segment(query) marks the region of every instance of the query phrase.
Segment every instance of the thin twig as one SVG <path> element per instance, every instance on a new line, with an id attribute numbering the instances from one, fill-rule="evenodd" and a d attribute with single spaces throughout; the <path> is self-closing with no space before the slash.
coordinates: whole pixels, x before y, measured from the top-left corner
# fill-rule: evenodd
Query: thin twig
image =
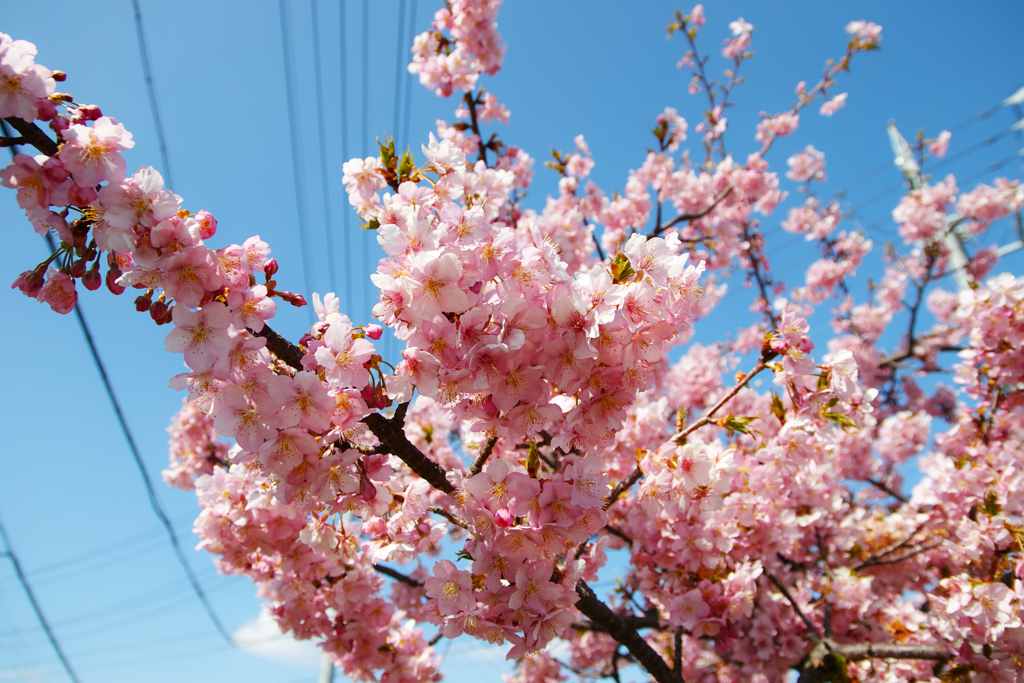
<path id="1" fill-rule="evenodd" d="M 482 446 L 479 454 L 472 464 L 468 472 L 467 478 L 471 478 L 481 472 L 484 466 L 494 449 L 498 440 L 497 435 L 493 435 L 487 439 Z"/>

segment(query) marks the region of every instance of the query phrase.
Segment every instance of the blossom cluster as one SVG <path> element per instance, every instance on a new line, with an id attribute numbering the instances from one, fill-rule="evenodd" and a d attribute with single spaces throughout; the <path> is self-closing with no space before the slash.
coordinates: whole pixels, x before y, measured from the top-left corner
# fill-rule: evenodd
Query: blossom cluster
<path id="1" fill-rule="evenodd" d="M 505 645 L 518 667 L 512 683 L 618 676 L 621 665 L 665 654 L 683 680 L 781 680 L 795 668 L 822 680 L 821 647 L 843 668 L 836 680 L 914 681 L 933 677 L 935 660 L 981 680 L 1012 680 L 1024 663 L 1024 352 L 1024 288 L 1010 274 L 983 280 L 998 256 L 982 249 L 966 265 L 973 287 L 956 294 L 928 287 L 949 272 L 948 232 L 980 233 L 1024 206 L 1021 184 L 1003 179 L 960 194 L 954 176 L 906 193 L 893 213 L 910 253 L 891 256 L 868 302 L 856 303 L 848 285 L 874 245 L 860 232 L 841 229 L 840 206 L 813 193 L 826 179 L 824 154 L 810 145 L 788 159 L 786 176 L 805 195 L 780 224 L 822 249 L 797 288 L 774 281 L 761 224 L 788 196 L 767 157 L 775 139 L 798 131 L 800 110 L 820 94 L 824 116 L 837 113 L 847 95 L 826 93 L 854 53 L 878 48 L 881 27 L 852 21 L 847 52 L 810 91 L 801 81 L 792 109 L 763 117 L 752 135 L 761 148 L 742 157 L 725 153 L 726 101 L 752 43 L 753 25 L 736 19 L 722 51 L 732 68 L 727 86 L 710 87 L 694 39 L 706 20 L 700 4 L 669 27 L 687 36 L 691 91 L 705 89 L 710 104 L 694 127 L 672 106 L 654 119 L 654 144 L 617 192 L 606 192 L 590 177 L 596 162 L 583 135 L 546 163 L 559 175 L 557 190 L 538 211 L 519 204 L 533 180 L 533 157 L 481 130 L 481 124 L 509 121 L 509 111 L 478 83 L 502 65 L 496 0 L 454 0 L 434 15 L 433 30 L 416 37 L 409 69 L 440 96 L 463 91 L 452 125 L 440 120 L 418 159 L 385 141 L 377 155 L 345 162 L 343 182 L 349 202 L 384 251 L 371 278 L 379 293 L 372 325 L 350 319 L 334 294 L 311 294 L 316 320 L 293 345 L 268 328 L 279 300 L 304 306 L 303 296 L 278 289 L 279 265 L 260 236 L 215 249 L 216 218 L 188 210 L 151 167 L 126 174 L 132 135 L 114 119 L 53 90 L 62 77 L 34 64 L 35 47 L 0 35 L 0 115 L 48 123 L 60 146 L 41 156 L 18 155 L 0 174 L 37 232 L 56 234 L 61 245 L 46 262 L 20 276 L 14 286 L 65 313 L 76 304 L 75 282 L 111 290 L 139 289 L 135 307 L 170 328 L 164 346 L 188 367 L 170 385 L 189 393 L 171 428 L 170 485 L 194 489 L 202 511 L 194 529 L 222 572 L 250 577 L 282 629 L 320 644 L 355 680 L 436 681 L 440 663 L 423 629 Z M 753 321 L 716 345 L 689 343 L 695 327 L 727 294 L 721 279 L 735 268 L 756 288 Z M 615 593 L 595 612 L 589 587 L 617 556 L 629 560 Z M 816 349 L 809 319 L 830 300 L 836 337 Z M 375 346 L 386 325 L 403 346 L 392 367 Z M 915 460 L 926 479 L 902 494 L 902 467 Z M 899 349 L 882 349 L 910 305 L 915 300 Z M 681 149 L 691 131 L 705 150 L 702 164 Z M 951 138 L 945 133 L 919 145 L 942 157 Z M 924 379 L 951 368 L 957 390 Z M 919 330 L 925 302 L 936 325 Z"/>

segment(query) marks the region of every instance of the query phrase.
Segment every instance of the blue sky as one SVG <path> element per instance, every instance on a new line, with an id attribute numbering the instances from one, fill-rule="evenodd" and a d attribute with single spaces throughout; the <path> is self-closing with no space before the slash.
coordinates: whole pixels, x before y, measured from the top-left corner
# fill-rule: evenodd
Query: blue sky
<path id="1" fill-rule="evenodd" d="M 247 681 L 269 683 L 315 680 L 317 665 L 256 657 L 222 644 L 191 592 L 153 513 L 73 316 L 61 316 L 7 288 L 0 288 L 0 304 L 8 321 L 0 343 L 7 362 L 3 412 L 7 435 L 0 457 L 0 516 L 56 634 L 83 681 Z M 741 159 L 754 150 L 753 129 L 761 110 L 776 112 L 790 105 L 797 81 L 815 82 L 827 57 L 841 54 L 848 20 L 865 18 L 884 26 L 883 51 L 859 56 L 834 91 L 850 93 L 846 107 L 830 119 L 807 113 L 797 134 L 777 144 L 768 161 L 782 173 L 787 155 L 812 143 L 828 156 L 827 194 L 859 179 L 891 158 L 884 128 L 894 118 L 908 138 L 922 127 L 930 134 L 968 121 L 1024 85 L 1024 59 L 1018 45 L 1024 10 L 1020 3 L 885 2 L 750 2 L 709 3 L 700 45 L 714 56 L 738 15 L 753 23 L 755 52 L 730 114 L 729 145 Z M 140 0 L 175 190 L 191 210 L 208 209 L 221 223 L 214 247 L 261 234 L 282 265 L 282 287 L 304 291 L 278 4 L 264 0 L 242 3 Z M 666 2 L 558 2 L 518 0 L 503 9 L 498 22 L 509 47 L 503 72 L 484 82 L 512 111 L 511 124 L 499 135 L 537 158 L 537 178 L 526 204 L 538 208 L 555 188 L 554 175 L 540 165 L 551 146 L 570 150 L 574 136 L 583 132 L 597 161 L 594 178 L 610 195 L 642 161 L 655 116 L 670 105 L 695 125 L 703 102 L 686 94 L 687 75 L 674 67 L 686 48 L 663 30 L 677 5 Z M 309 281 L 317 292 L 351 287 L 352 318 L 366 323 L 373 296 L 367 275 L 381 252 L 370 235 L 357 230 L 353 214 L 345 237 L 341 177 L 343 129 L 350 155 L 369 153 L 373 137 L 394 132 L 398 0 L 373 0 L 368 17 L 369 93 L 366 122 L 362 117 L 363 2 L 348 1 L 344 54 L 337 1 L 318 3 L 326 137 L 318 139 L 310 4 L 304 0 L 288 4 L 304 212 L 308 225 Z M 127 166 L 161 165 L 129 0 L 86 2 L 56 1 L 5 6 L 0 31 L 38 44 L 40 63 L 71 75 L 61 87 L 123 122 L 136 135 Z M 163 352 L 164 329 L 132 310 L 130 293 L 117 298 L 103 291 L 83 296 L 83 308 L 149 472 L 156 478 L 166 462 L 166 425 L 182 399 L 167 387 L 167 378 L 181 371 L 180 358 Z M 0 681 L 65 681 L 65 677 L 29 609 L 9 563 L 0 559 Z M 198 509 L 192 496 L 158 485 L 158 494 L 217 613 L 232 632 L 258 617 L 259 608 L 248 580 L 217 576 L 208 556 L 192 551 L 191 521 Z M 970 153 L 936 172 L 983 178 L 1024 144 L 1004 131 L 1015 119 L 1012 111 L 1000 109 L 954 134 L 949 154 Z M 0 219 L 12 244 L 0 253 L 0 279 L 8 283 L 46 254 L 7 190 L 0 201 Z M 864 204 L 900 181 L 897 171 L 886 169 L 848 192 L 876 246 L 895 237 L 890 217 L 898 192 Z M 450 119 L 454 105 L 412 84 L 407 138 L 398 141 L 417 150 L 438 117 Z M 452 681 L 474 676 L 483 664 L 497 676 L 501 659 L 472 642 L 453 644 L 445 662 Z M 736 312 L 745 312 L 751 292 L 736 286 L 727 308 L 698 327 L 696 339 L 709 344 L 736 328 Z M 784 279 L 797 285 L 811 252 L 785 233 L 768 250 Z M 318 148 L 326 149 L 334 252 L 328 252 Z M 309 322 L 305 310 L 281 313 L 274 328 L 295 339 Z M 418 0 L 414 28 L 425 31 L 435 3 Z M 1020 162 L 1011 162 L 994 174 L 1020 177 Z M 769 234 L 777 233 L 782 210 L 763 222 Z M 348 82 L 348 107 L 341 107 L 342 67 Z M 724 62 L 713 56 L 710 69 L 720 73 Z M 328 258 L 334 259 L 336 282 L 330 282 Z M 1004 265 L 1020 274 L 1020 258 Z"/>

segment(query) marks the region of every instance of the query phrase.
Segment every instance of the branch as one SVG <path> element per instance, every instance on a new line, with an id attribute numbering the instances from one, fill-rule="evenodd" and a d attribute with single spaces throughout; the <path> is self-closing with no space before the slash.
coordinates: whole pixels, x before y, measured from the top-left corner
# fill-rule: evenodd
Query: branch
<path id="1" fill-rule="evenodd" d="M 678 677 L 665 661 L 641 636 L 594 594 L 591 588 L 583 581 L 579 581 L 575 589 L 579 599 L 575 607 L 595 624 L 600 627 L 614 639 L 625 646 L 641 666 L 659 683 L 678 683 Z"/>
<path id="2" fill-rule="evenodd" d="M 785 586 L 770 573 L 765 574 L 790 603 L 797 614 L 811 633 L 812 639 L 817 645 L 825 642 L 818 631 L 816 627 L 803 612 L 796 601 Z"/>
<path id="3" fill-rule="evenodd" d="M 267 340 L 267 349 L 281 360 L 297 371 L 303 370 L 301 363 L 304 353 L 299 347 L 293 344 L 268 326 L 269 325 L 265 325 L 258 333 L 252 330 L 247 330 L 252 334 Z"/>
<path id="4" fill-rule="evenodd" d="M 403 583 L 412 587 L 421 588 L 423 583 L 407 575 L 401 573 L 394 569 L 383 565 L 375 564 L 373 566 L 376 571 L 397 581 Z"/>
<path id="5" fill-rule="evenodd" d="M 471 478 L 481 472 L 484 465 L 492 453 L 499 438 L 495 435 L 488 438 L 482 447 L 478 456 L 472 464 L 468 472 L 467 478 Z"/>
<path id="6" fill-rule="evenodd" d="M 867 659 L 912 659 L 938 661 L 948 661 L 954 657 L 945 646 L 941 645 L 911 643 L 907 644 L 885 643 L 869 643 L 839 644 L 829 640 L 832 651 L 843 656 L 848 660 L 857 661 Z"/>
<path id="7" fill-rule="evenodd" d="M 57 143 L 33 123 L 27 122 L 17 117 L 12 116 L 4 119 L 4 121 L 21 134 L 24 143 L 33 145 L 37 150 L 46 155 L 52 157 L 58 153 L 59 147 Z"/>
<path id="8" fill-rule="evenodd" d="M 730 185 L 729 187 L 716 197 L 712 204 L 705 209 L 695 213 L 685 214 L 681 214 L 677 216 L 663 226 L 660 223 L 660 218 L 658 219 L 656 228 L 648 237 L 656 237 L 662 234 L 666 230 L 684 221 L 690 221 L 699 219 L 707 215 L 713 210 L 727 197 L 732 193 L 734 187 Z"/>
<path id="9" fill-rule="evenodd" d="M 883 559 L 875 558 L 867 560 L 854 568 L 857 571 L 875 566 L 894 564 L 901 562 L 921 553 L 934 549 L 942 545 L 941 540 L 928 545 L 922 546 L 904 555 L 894 558 L 887 558 Z"/>
<path id="10" fill-rule="evenodd" d="M 473 531 L 474 527 L 468 522 L 458 517 L 449 511 L 437 505 L 431 505 L 428 509 L 428 511 L 441 517 L 447 520 L 453 524 L 462 528 L 467 531 Z"/>
<path id="11" fill-rule="evenodd" d="M 453 493 L 455 489 L 447 480 L 445 471 L 435 462 L 431 460 L 410 442 L 402 429 L 408 405 L 404 403 L 397 407 L 394 417 L 390 420 L 379 413 L 371 413 L 361 420 L 391 453 L 403 460 L 410 469 L 437 489 L 448 494 Z M 302 350 L 281 336 L 267 325 L 260 332 L 255 334 L 267 340 L 267 348 L 280 359 L 297 370 L 301 370 Z"/>
<path id="12" fill-rule="evenodd" d="M 447 479 L 444 470 L 435 462 L 431 460 L 412 444 L 408 440 L 404 432 L 400 426 L 396 425 L 398 413 L 392 421 L 378 413 L 371 413 L 363 418 L 363 423 L 367 425 L 372 433 L 381 441 L 390 453 L 400 458 L 415 473 L 436 489 L 448 494 L 454 493 L 455 489 Z"/>
<path id="13" fill-rule="evenodd" d="M 748 373 L 721 399 L 701 418 L 685 429 L 673 435 L 672 439 L 680 443 L 685 442 L 686 437 L 697 429 L 712 422 L 712 416 L 726 404 L 756 375 L 767 367 L 765 358 L 763 355 L 752 370 Z M 642 476 L 642 472 L 638 466 L 630 475 L 618 483 L 609 495 L 604 505 L 604 510 L 608 510 L 624 492 L 633 486 Z"/>
<path id="14" fill-rule="evenodd" d="M 885 484 L 884 482 L 874 479 L 867 479 L 866 481 L 887 494 L 906 505 L 909 501 L 906 497 L 899 492 Z"/>
<path id="15" fill-rule="evenodd" d="M 617 616 L 622 622 L 624 626 L 637 630 L 644 628 L 649 628 L 657 630 L 663 630 L 666 628 L 661 622 L 657 615 L 652 613 L 640 617 L 628 615 Z M 577 631 L 582 632 L 586 631 L 607 633 L 607 628 L 603 625 L 588 621 L 572 623 L 572 628 Z"/>

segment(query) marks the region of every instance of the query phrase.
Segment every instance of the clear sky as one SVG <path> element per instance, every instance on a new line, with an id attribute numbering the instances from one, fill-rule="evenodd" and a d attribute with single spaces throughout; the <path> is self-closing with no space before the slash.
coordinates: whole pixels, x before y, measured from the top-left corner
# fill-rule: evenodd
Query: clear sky
<path id="1" fill-rule="evenodd" d="M 341 189 L 342 139 L 350 156 L 368 154 L 374 137 L 407 127 L 398 142 L 418 150 L 437 118 L 451 119 L 454 105 L 413 84 L 405 124 L 405 80 L 397 88 L 403 103 L 396 115 L 396 56 L 407 51 L 409 29 L 398 40 L 398 0 L 372 0 L 364 31 L 363 1 L 347 1 L 343 49 L 338 0 L 319 2 L 318 23 L 326 136 L 318 138 L 311 4 L 298 0 L 287 5 L 298 130 L 301 191 L 296 199 L 278 3 L 268 1 L 139 1 L 175 190 L 190 210 L 209 209 L 220 221 L 215 247 L 261 234 L 283 266 L 278 280 L 289 290 L 339 291 L 354 320 L 367 323 L 374 296 L 367 275 L 381 253 L 371 235 L 357 230 Z M 0 399 L 7 434 L 0 452 L 0 516 L 54 630 L 83 681 L 234 681 L 281 683 L 316 680 L 317 663 L 261 658 L 223 644 L 194 597 L 152 512 L 76 322 L 2 286 L 0 304 L 7 324 L 0 338 L 7 390 Z M 856 181 L 891 158 L 884 127 L 893 118 L 909 138 L 921 127 L 931 135 L 963 123 L 950 144 L 950 163 L 934 172 L 982 180 L 997 175 L 1021 176 L 1020 161 L 1005 162 L 1024 142 L 1005 131 L 1016 118 L 1007 108 L 971 122 L 1024 84 L 1024 53 L 1019 49 L 1024 3 L 896 2 L 709 2 L 700 42 L 717 74 L 725 67 L 718 54 L 729 21 L 741 16 L 754 25 L 755 59 L 743 66 L 748 82 L 736 91 L 727 141 L 740 159 L 755 149 L 752 132 L 760 111 L 777 112 L 790 105 L 797 81 L 816 82 L 826 58 L 842 54 L 847 21 L 864 18 L 883 25 L 883 51 L 859 56 L 834 89 L 850 93 L 846 107 L 828 119 L 809 109 L 797 134 L 777 144 L 768 161 L 782 173 L 787 155 L 812 143 L 827 154 L 830 193 Z M 686 49 L 682 40 L 666 40 L 665 27 L 677 5 L 659 0 L 643 2 L 515 0 L 502 10 L 498 26 L 509 46 L 503 72 L 484 82 L 512 111 L 512 123 L 499 135 L 537 158 L 537 178 L 526 204 L 540 209 L 547 194 L 556 192 L 553 174 L 540 165 L 551 146 L 571 149 L 574 135 L 585 134 L 597 163 L 593 177 L 610 195 L 643 160 L 655 115 L 672 105 L 695 126 L 704 102 L 686 94 L 687 75 L 674 67 Z M 63 89 L 122 121 L 135 135 L 136 147 L 127 154 L 129 170 L 148 163 L 163 171 L 145 86 L 130 1 L 6 3 L 0 31 L 37 44 L 40 64 L 70 73 Z M 117 298 L 103 291 L 82 296 L 83 309 L 150 474 L 157 479 L 166 461 L 166 427 L 182 398 L 167 387 L 167 378 L 181 371 L 181 358 L 162 351 L 167 328 L 158 328 L 131 307 L 132 292 Z M 6 560 L 0 559 L 0 681 L 66 681 Z M 158 494 L 216 611 L 232 632 L 257 619 L 260 609 L 248 580 L 218 576 L 206 554 L 191 552 L 195 497 L 158 485 Z M 859 215 L 843 227 L 864 228 L 878 245 L 896 235 L 889 215 L 898 198 L 899 173 L 890 169 L 878 173 L 847 192 Z M 0 254 L 0 281 L 9 282 L 44 258 L 44 245 L 18 210 L 12 191 L 0 193 L 0 223 L 11 242 Z M 497 676 L 502 658 L 461 640 L 444 661 L 452 680 L 479 678 L 481 665 Z M 796 285 L 811 257 L 800 241 L 782 233 L 768 250 L 783 278 Z M 696 339 L 709 344 L 733 329 L 751 294 L 733 282 L 735 293 L 717 315 L 698 326 Z M 273 327 L 295 339 L 309 322 L 306 311 L 283 311 Z M 303 274 L 296 201 L 303 205 L 310 270 Z M 332 225 L 326 229 L 319 147 L 325 149 Z M 416 0 L 415 31 L 425 30 L 438 1 Z M 368 37 L 368 98 L 363 119 L 364 37 Z M 769 236 L 778 233 L 785 206 L 763 222 Z M 342 107 L 342 68 L 347 82 L 347 106 Z M 395 359 L 397 346 L 385 345 L 385 359 Z M 1020 274 L 1020 258 L 1005 265 Z"/>

